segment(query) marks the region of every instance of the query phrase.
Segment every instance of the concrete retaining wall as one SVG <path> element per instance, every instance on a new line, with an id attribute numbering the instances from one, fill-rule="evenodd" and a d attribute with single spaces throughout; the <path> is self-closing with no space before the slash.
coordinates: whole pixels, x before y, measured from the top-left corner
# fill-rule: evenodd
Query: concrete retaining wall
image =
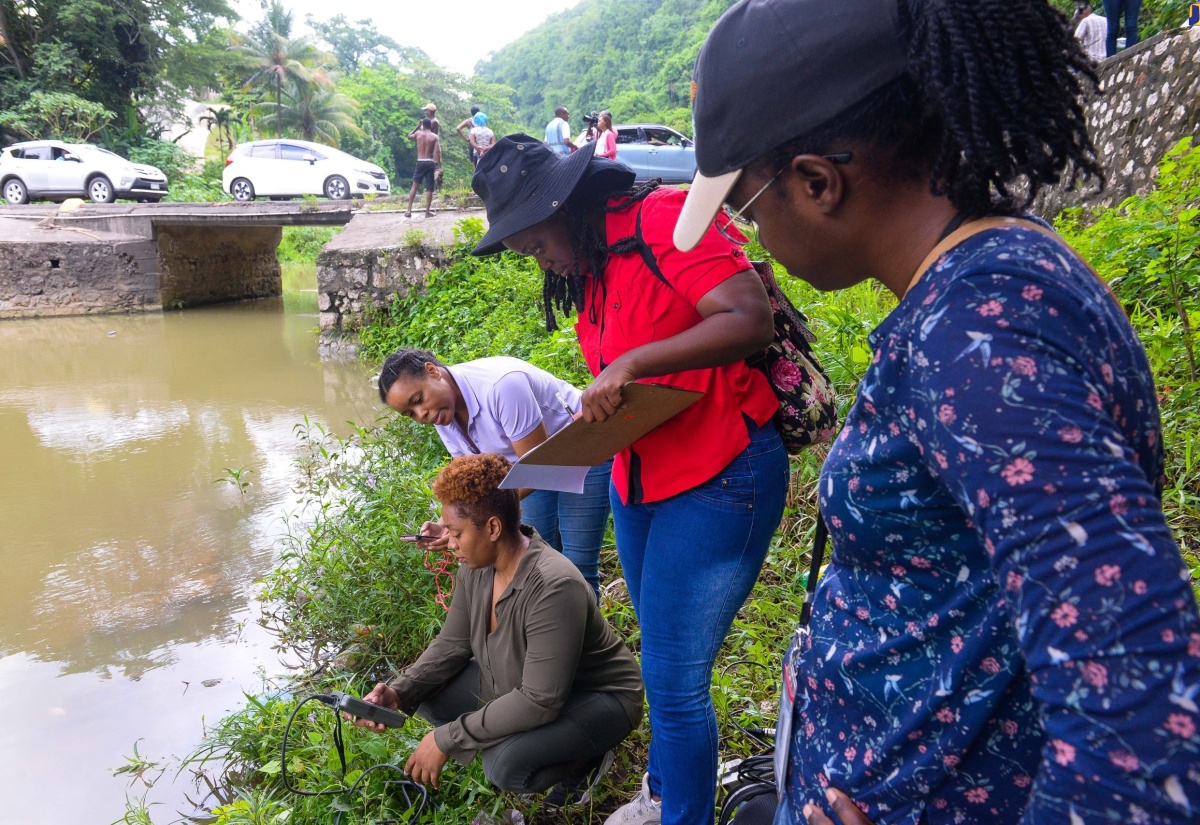
<path id="1" fill-rule="evenodd" d="M 158 311 L 162 305 L 159 299 L 157 248 L 153 240 L 105 233 L 81 233 L 68 230 L 27 229 L 17 228 L 0 241 L 0 319 L 119 312 Z"/>

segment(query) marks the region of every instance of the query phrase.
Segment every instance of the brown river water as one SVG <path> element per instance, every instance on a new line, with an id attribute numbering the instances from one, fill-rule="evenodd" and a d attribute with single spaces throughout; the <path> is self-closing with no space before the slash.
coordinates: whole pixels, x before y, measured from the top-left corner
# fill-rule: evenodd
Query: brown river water
<path id="1" fill-rule="evenodd" d="M 305 416 L 345 435 L 351 422 L 370 423 L 380 410 L 365 364 L 317 358 L 315 294 L 293 293 L 283 298 L 159 315 L 0 321 L 0 823 L 15 825 L 106 825 L 124 816 L 126 793 L 139 798 L 146 789 L 112 773 L 135 751 L 154 761 L 174 760 L 189 753 L 200 741 L 205 717 L 212 723 L 282 669 L 268 634 L 257 625 L 256 581 L 274 566 L 285 515 L 297 512 L 295 459 L 300 449 L 294 429 Z M 187 775 L 174 779 L 174 767 L 148 791 L 155 823 L 173 822 L 189 811 Z M 230 469 L 250 483 L 244 494 L 228 479 Z"/>

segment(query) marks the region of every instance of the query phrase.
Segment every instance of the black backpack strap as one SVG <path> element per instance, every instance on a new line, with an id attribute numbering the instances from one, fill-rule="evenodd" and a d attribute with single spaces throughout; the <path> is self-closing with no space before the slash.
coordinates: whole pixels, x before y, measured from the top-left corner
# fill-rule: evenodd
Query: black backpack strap
<path id="1" fill-rule="evenodd" d="M 655 277 L 674 291 L 676 290 L 663 273 L 652 250 L 644 238 L 641 226 L 642 211 L 644 204 L 640 204 L 636 219 L 635 230 L 635 239 L 640 256 Z"/>

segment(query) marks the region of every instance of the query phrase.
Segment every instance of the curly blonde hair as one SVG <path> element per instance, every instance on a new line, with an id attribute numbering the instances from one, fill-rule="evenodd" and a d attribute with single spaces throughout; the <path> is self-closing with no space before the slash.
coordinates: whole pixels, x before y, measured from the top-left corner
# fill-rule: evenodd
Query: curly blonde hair
<path id="1" fill-rule="evenodd" d="M 434 496 L 444 505 L 451 505 L 477 526 L 481 526 L 492 516 L 499 517 L 505 533 L 515 533 L 520 527 L 520 501 L 518 491 L 498 488 L 512 466 L 504 456 L 489 453 L 459 456 L 440 470 L 433 484 Z"/>

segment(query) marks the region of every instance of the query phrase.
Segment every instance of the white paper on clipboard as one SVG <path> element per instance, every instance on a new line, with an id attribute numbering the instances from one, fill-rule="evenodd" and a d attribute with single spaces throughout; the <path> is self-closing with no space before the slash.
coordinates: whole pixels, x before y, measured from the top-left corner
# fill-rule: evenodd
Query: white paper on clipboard
<path id="1" fill-rule="evenodd" d="M 586 477 L 591 466 L 572 466 L 525 464 L 518 462 L 512 468 L 500 485 L 500 489 L 518 489 L 525 488 L 539 490 L 549 490 L 579 494 L 584 491 Z"/>

